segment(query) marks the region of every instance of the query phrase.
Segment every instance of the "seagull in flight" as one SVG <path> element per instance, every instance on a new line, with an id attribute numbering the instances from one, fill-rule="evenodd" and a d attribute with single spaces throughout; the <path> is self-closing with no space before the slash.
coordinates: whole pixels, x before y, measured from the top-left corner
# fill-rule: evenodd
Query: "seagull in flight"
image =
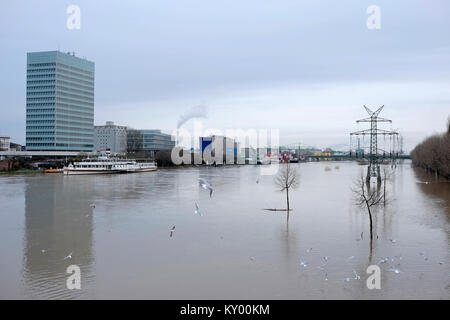
<path id="1" fill-rule="evenodd" d="M 206 190 L 209 190 L 210 192 L 210 197 L 212 197 L 213 189 L 211 184 L 203 178 L 199 178 L 199 183 L 202 188 Z"/>
<path id="2" fill-rule="evenodd" d="M 73 258 L 72 257 L 72 251 L 71 253 L 67 255 L 64 259 L 64 260 L 69 259 Z"/>
<path id="3" fill-rule="evenodd" d="M 170 233 L 170 237 L 172 237 L 175 230 L 175 225 L 171 228 Z"/>

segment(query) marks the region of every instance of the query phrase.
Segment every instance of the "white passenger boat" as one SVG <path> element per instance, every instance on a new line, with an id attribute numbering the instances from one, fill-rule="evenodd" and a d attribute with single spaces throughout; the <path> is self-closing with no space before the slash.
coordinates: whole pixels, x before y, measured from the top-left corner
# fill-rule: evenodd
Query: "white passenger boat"
<path id="1" fill-rule="evenodd" d="M 153 171 L 157 170 L 157 165 L 153 162 L 137 162 L 136 160 L 124 159 L 120 159 L 105 157 L 100 157 L 96 159 L 86 159 L 80 162 L 75 162 L 71 164 L 64 168 L 64 175 L 71 175 L 102 174 L 123 173 L 144 172 Z"/>

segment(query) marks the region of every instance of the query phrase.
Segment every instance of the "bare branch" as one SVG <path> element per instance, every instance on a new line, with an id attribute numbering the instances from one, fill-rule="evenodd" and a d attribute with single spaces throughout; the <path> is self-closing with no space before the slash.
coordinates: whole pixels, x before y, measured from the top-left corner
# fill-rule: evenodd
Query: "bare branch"
<path id="1" fill-rule="evenodd" d="M 280 189 L 280 191 L 284 191 L 287 189 L 292 188 L 290 187 L 295 188 L 298 186 L 299 178 L 297 170 L 289 163 L 286 163 L 286 165 L 283 165 L 278 174 L 275 178 L 275 183 Z"/>

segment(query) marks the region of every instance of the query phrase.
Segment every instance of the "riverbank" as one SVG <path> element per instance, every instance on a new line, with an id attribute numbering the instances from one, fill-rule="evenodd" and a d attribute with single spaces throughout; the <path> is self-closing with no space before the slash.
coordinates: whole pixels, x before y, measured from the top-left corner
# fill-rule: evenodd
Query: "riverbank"
<path id="1" fill-rule="evenodd" d="M 45 173 L 41 170 L 16 170 L 14 171 L 8 171 L 0 172 L 0 176 L 4 176 L 21 175 L 32 175 L 39 174 L 43 174 Z"/>

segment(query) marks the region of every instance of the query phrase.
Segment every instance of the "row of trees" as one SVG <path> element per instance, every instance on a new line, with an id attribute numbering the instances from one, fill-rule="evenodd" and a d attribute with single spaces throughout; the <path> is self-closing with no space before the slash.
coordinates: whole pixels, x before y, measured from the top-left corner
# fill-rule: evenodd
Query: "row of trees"
<path id="1" fill-rule="evenodd" d="M 447 122 L 447 132 L 442 134 L 434 135 L 426 139 L 412 150 L 411 154 L 411 158 L 414 165 L 435 172 L 440 175 L 450 179 L 450 116 Z"/>

